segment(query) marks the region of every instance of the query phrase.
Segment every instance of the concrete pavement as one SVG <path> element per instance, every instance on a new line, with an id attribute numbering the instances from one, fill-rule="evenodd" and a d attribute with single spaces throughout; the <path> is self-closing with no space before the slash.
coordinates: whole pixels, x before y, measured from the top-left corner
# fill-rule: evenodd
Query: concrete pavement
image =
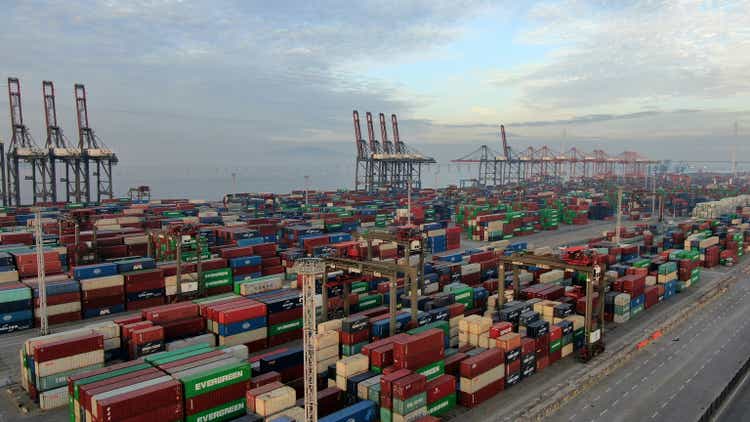
<path id="1" fill-rule="evenodd" d="M 686 422 L 698 419 L 703 411 L 743 364 L 750 353 L 750 324 L 746 317 L 750 309 L 750 287 L 746 267 L 738 267 L 733 271 L 739 279 L 726 293 L 699 311 L 698 315 L 677 327 L 668 335 L 648 345 L 633 359 L 618 369 L 599 384 L 570 401 L 549 419 L 553 421 L 634 421 L 675 421 Z"/>

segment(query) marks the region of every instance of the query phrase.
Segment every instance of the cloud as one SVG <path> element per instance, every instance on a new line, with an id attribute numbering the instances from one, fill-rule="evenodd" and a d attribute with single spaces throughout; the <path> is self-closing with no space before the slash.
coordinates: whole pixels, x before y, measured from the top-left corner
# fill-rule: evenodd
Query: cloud
<path id="1" fill-rule="evenodd" d="M 527 106 L 538 109 L 583 108 L 645 107 L 667 103 L 689 104 L 695 101 L 724 101 L 729 97 L 739 95 L 746 97 L 750 91 L 750 83 L 746 77 L 750 69 L 750 54 L 740 53 L 750 51 L 750 23 L 749 2 L 645 1 L 614 3 L 570 0 L 536 5 L 530 12 L 532 27 L 521 32 L 517 38 L 520 43 L 550 46 L 554 49 L 543 62 L 530 66 L 498 72 L 493 79 L 500 86 L 514 85 L 522 91 L 519 96 Z"/>
<path id="2" fill-rule="evenodd" d="M 666 112 L 653 110 L 622 114 L 594 114 L 575 117 L 568 119 L 513 122 L 509 126 L 516 127 L 536 127 L 549 126 L 572 125 L 596 123 L 618 120 L 627 120 L 658 116 L 670 113 L 681 114 L 696 113 L 702 110 L 694 110 L 682 109 Z"/>

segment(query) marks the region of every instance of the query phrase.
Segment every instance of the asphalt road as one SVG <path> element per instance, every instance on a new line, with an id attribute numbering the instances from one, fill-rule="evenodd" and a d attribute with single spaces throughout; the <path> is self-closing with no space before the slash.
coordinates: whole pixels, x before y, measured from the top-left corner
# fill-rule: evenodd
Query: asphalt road
<path id="1" fill-rule="evenodd" d="M 746 420 L 750 414 L 750 376 L 746 376 L 744 381 L 738 386 L 733 395 L 729 396 L 726 402 L 715 416 L 713 420 L 720 422 L 732 422 Z"/>
<path id="2" fill-rule="evenodd" d="M 750 325 L 746 316 L 750 313 L 750 285 L 747 263 L 731 270 L 739 279 L 726 293 L 707 305 L 692 318 L 678 326 L 666 336 L 650 344 L 640 351 L 636 357 L 612 373 L 596 386 L 573 399 L 560 409 L 550 420 L 555 421 L 673 421 L 686 422 L 697 420 L 704 410 L 743 364 L 750 352 Z M 742 405 L 746 410 L 748 405 L 746 400 Z M 728 420 L 743 420 L 747 418 Z"/>

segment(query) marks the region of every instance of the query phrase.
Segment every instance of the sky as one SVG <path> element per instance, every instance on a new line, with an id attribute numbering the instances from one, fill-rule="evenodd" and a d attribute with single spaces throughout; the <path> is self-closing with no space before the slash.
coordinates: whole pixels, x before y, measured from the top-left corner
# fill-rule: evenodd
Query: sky
<path id="1" fill-rule="evenodd" d="M 690 160 L 705 159 L 749 159 L 750 83 L 750 1 L 491 1 L 322 1 L 308 2 L 139 0 L 61 1 L 8 1 L 4 6 L 0 70 L 21 80 L 25 122 L 39 145 L 44 137 L 41 80 L 55 81 L 59 121 L 69 139 L 76 140 L 73 83 L 86 84 L 90 122 L 99 137 L 121 158 L 115 173 L 115 192 L 120 195 L 136 184 L 149 184 L 156 195 L 214 199 L 229 191 L 286 191 L 303 186 L 307 174 L 314 189 L 353 188 L 354 146 L 351 111 L 398 114 L 401 139 L 441 163 L 428 170 L 424 185 L 455 183 L 475 170 L 449 163 L 485 144 L 499 151 L 498 124 L 505 124 L 512 149 L 548 144 L 552 149 L 602 149 L 615 155 L 628 148 L 654 159 Z M 0 138 L 9 141 L 9 118 L 0 118 Z M 8 117 L 8 103 L 2 100 L 0 114 Z"/>

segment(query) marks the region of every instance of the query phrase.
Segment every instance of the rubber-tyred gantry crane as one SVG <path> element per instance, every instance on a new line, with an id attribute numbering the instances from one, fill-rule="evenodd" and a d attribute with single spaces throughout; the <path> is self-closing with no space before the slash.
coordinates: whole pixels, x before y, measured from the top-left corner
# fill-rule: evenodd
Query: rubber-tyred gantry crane
<path id="1" fill-rule="evenodd" d="M 95 165 L 96 187 L 96 198 L 97 202 L 101 201 L 102 197 L 113 199 L 112 166 L 118 163 L 117 157 L 97 136 L 89 124 L 86 91 L 83 84 L 75 84 L 74 89 L 76 103 L 77 119 L 79 134 L 79 147 L 84 168 L 84 172 L 86 179 L 85 184 L 85 197 L 87 202 L 91 202 L 90 183 L 90 166 L 92 162 Z"/>
<path id="2" fill-rule="evenodd" d="M 31 177 L 33 192 L 32 198 L 34 204 L 41 202 L 54 202 L 55 196 L 53 164 L 50 159 L 49 152 L 37 146 L 23 120 L 23 114 L 20 81 L 16 78 L 8 78 L 8 88 L 12 134 L 6 157 L 7 180 L 2 180 L 6 185 L 3 200 L 5 206 L 21 206 L 21 164 L 25 162 L 31 165 Z"/>
<path id="3" fill-rule="evenodd" d="M 52 188 L 53 201 L 57 201 L 57 161 L 64 166 L 64 176 L 61 180 L 65 187 L 65 202 L 82 202 L 84 189 L 83 185 L 86 180 L 81 160 L 81 151 L 71 144 L 58 124 L 57 117 L 54 85 L 52 81 L 43 81 L 42 86 L 47 134 L 45 147 L 49 152 L 51 178 L 54 182 Z"/>

